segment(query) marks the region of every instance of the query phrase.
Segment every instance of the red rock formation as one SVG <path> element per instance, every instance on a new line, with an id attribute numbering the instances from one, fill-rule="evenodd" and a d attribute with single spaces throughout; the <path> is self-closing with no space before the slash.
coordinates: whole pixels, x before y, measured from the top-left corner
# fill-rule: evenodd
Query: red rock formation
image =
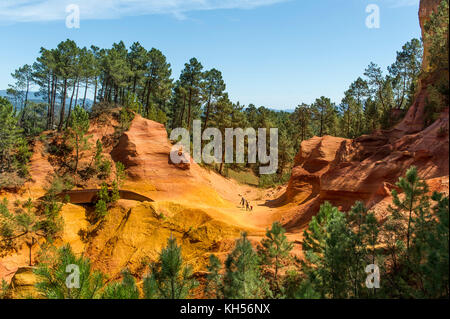
<path id="1" fill-rule="evenodd" d="M 136 115 L 129 129 L 120 137 L 118 145 L 112 150 L 111 155 L 114 161 L 119 161 L 123 163 L 127 169 L 128 177 L 134 181 L 170 177 L 186 177 L 190 176 L 189 171 L 184 171 L 185 167 L 181 170 L 175 165 L 170 165 L 169 156 L 172 146 L 169 142 L 164 125 L 153 121 L 144 119 L 140 115 Z"/>
<path id="2" fill-rule="evenodd" d="M 124 164 L 128 176 L 125 188 L 150 197 L 155 200 L 162 199 L 174 199 L 192 201 L 192 200 L 217 205 L 225 205 L 222 198 L 238 203 L 241 198 L 237 195 L 242 192 L 236 182 L 226 179 L 214 172 L 203 169 L 191 158 L 188 163 L 173 164 L 170 160 L 170 153 L 172 149 L 172 145 L 169 141 L 164 125 L 144 118 L 137 114 L 131 124 L 130 128 L 120 137 L 118 145 L 111 152 L 111 156 L 114 161 L 119 161 Z M 172 150 L 178 153 L 179 149 Z"/>
<path id="3" fill-rule="evenodd" d="M 427 180 L 441 178 L 448 180 L 449 170 L 449 136 L 441 132 L 448 128 L 449 114 L 448 107 L 433 124 L 424 129 L 423 119 L 427 93 L 426 88 L 433 80 L 429 78 L 422 80 L 414 102 L 409 109 L 404 119 L 391 130 L 381 131 L 352 140 L 328 136 L 316 137 L 301 143 L 301 148 L 295 159 L 292 175 L 285 193 L 279 200 L 282 204 L 293 203 L 297 205 L 284 219 L 285 226 L 289 228 L 304 228 L 322 203 L 327 200 L 344 210 L 349 209 L 357 199 L 364 201 L 368 207 L 372 207 L 390 195 L 391 191 L 399 177 L 403 175 L 410 166 L 416 166 L 421 177 Z M 422 29 L 427 18 L 438 6 L 440 0 L 423 0 L 420 5 L 420 22 Z"/>
<path id="4" fill-rule="evenodd" d="M 423 122 L 424 110 L 428 93 L 427 88 L 433 81 L 432 77 L 422 77 L 419 81 L 418 89 L 412 106 L 411 106 L 403 120 L 398 124 L 396 128 L 404 132 L 410 133 L 417 132 L 423 129 Z M 424 24 L 428 21 L 431 14 L 437 10 L 440 0 L 420 0 L 419 16 L 419 20 L 422 33 L 422 39 L 425 38 Z M 424 49 L 422 65 L 423 70 L 427 71 L 428 67 L 428 43 L 424 40 Z"/>
<path id="5" fill-rule="evenodd" d="M 422 32 L 422 37 L 423 39 L 425 35 L 424 32 L 424 26 L 427 21 L 432 13 L 435 12 L 441 1 L 442 0 L 421 0 L 420 2 L 419 13 L 419 21 Z M 422 69 L 426 69 L 428 64 L 427 62 L 428 50 L 427 43 L 424 43 L 424 57 L 422 65 Z"/>
<path id="6" fill-rule="evenodd" d="M 300 150 L 296 157 L 294 166 L 284 199 L 284 203 L 297 203 L 299 214 L 295 214 L 286 224 L 291 227 L 303 226 L 316 211 L 320 203 L 327 200 L 345 210 L 349 209 L 356 200 L 363 200 L 370 207 L 388 196 L 398 178 L 403 175 L 409 167 L 413 165 L 417 167 L 421 177 L 425 179 L 449 176 L 449 140 L 448 135 L 441 136 L 440 131 L 441 127 L 448 127 L 448 108 L 436 122 L 424 130 L 413 134 L 406 134 L 397 138 L 397 131 L 383 131 L 372 135 L 368 135 L 352 140 L 328 136 L 318 137 L 302 142 Z"/>

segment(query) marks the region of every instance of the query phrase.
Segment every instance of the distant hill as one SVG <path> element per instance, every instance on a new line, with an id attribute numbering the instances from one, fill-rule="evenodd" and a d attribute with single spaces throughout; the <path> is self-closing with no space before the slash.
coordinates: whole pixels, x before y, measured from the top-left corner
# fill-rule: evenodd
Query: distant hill
<path id="1" fill-rule="evenodd" d="M 38 96 L 34 96 L 36 95 L 34 94 L 38 92 L 29 92 L 28 95 L 28 100 L 35 102 L 42 102 L 44 101 L 42 97 Z M 8 97 L 7 95 L 7 91 L 5 90 L 0 90 L 0 96 L 3 97 Z"/>
<path id="2" fill-rule="evenodd" d="M 38 96 L 34 95 L 38 92 L 33 92 L 33 91 L 28 93 L 28 101 L 31 101 L 36 103 L 45 102 L 45 101 L 42 96 Z M 0 97 L 4 97 L 8 98 L 7 91 L 5 90 L 0 90 Z M 86 101 L 86 103 L 88 107 L 92 105 L 93 104 L 93 100 L 87 98 Z M 70 103 L 70 98 L 66 98 L 66 103 Z M 80 99 L 82 104 L 82 99 L 79 98 L 78 100 L 80 104 Z M 14 105 L 14 102 L 10 100 L 12 104 L 13 103 Z"/>
<path id="3" fill-rule="evenodd" d="M 281 112 L 294 113 L 295 111 L 295 109 L 278 109 L 270 108 L 268 109 L 276 112 Z"/>

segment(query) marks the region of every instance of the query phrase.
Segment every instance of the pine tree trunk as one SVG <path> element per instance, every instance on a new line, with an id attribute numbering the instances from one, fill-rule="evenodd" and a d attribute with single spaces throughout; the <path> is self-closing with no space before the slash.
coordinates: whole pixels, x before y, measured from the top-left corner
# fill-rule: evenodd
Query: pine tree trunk
<path id="1" fill-rule="evenodd" d="M 105 94 L 106 90 L 106 79 L 107 78 L 103 79 L 100 90 L 99 95 L 100 96 L 99 101 L 104 101 Z"/>
<path id="2" fill-rule="evenodd" d="M 323 115 L 324 117 L 323 112 L 322 110 L 321 114 L 320 123 L 320 132 L 319 134 L 321 138 L 323 135 L 323 120 L 324 122 Z"/>
<path id="3" fill-rule="evenodd" d="M 147 84 L 148 88 L 147 90 L 146 101 L 146 116 L 148 119 L 149 113 L 149 105 L 151 89 L 150 80 L 149 80 Z"/>
<path id="4" fill-rule="evenodd" d="M 93 104 L 97 103 L 96 102 L 97 91 L 98 81 L 96 77 L 95 82 L 94 97 Z"/>
<path id="5" fill-rule="evenodd" d="M 186 94 L 184 94 L 183 97 L 183 105 L 182 110 L 180 116 L 180 123 L 179 121 L 180 126 L 183 126 L 183 122 L 184 116 L 186 105 Z"/>
<path id="6" fill-rule="evenodd" d="M 189 93 L 188 108 L 188 124 L 187 122 L 188 128 L 187 127 L 189 133 L 190 132 L 191 122 L 190 124 L 191 120 L 191 111 L 192 95 L 192 89 L 189 89 Z"/>
<path id="7" fill-rule="evenodd" d="M 88 78 L 86 78 L 85 90 L 84 94 L 83 103 L 82 107 L 83 105 L 83 109 L 85 109 L 85 103 L 87 94 L 88 84 Z"/>
<path id="8" fill-rule="evenodd" d="M 78 78 L 76 82 L 77 82 L 76 96 L 75 101 L 75 106 L 78 105 L 78 101 L 79 85 L 79 80 Z"/>
<path id="9" fill-rule="evenodd" d="M 56 97 L 56 93 L 58 84 L 58 80 L 57 76 L 54 76 L 54 81 L 52 89 L 52 97 L 51 116 L 51 128 L 52 130 L 55 123 L 55 113 Z"/>
<path id="10" fill-rule="evenodd" d="M 104 80 L 104 89 L 102 86 L 102 92 L 101 97 L 102 95 L 102 101 L 106 101 L 108 90 L 108 81 L 106 80 Z"/>
<path id="11" fill-rule="evenodd" d="M 25 99 L 22 112 L 20 123 L 23 123 L 25 115 L 25 109 L 27 105 L 28 100 L 29 86 L 29 80 L 27 80 L 27 87 L 25 97 Z"/>
<path id="12" fill-rule="evenodd" d="M 62 99 L 62 103 L 60 115 L 60 121 L 58 126 L 58 130 L 61 131 L 64 123 L 65 108 L 67 89 L 67 78 L 65 78 L 64 81 L 63 94 Z"/>
<path id="13" fill-rule="evenodd" d="M 47 129 L 50 129 L 50 125 L 51 109 L 51 85 L 53 85 L 51 82 L 50 78 L 50 74 L 48 77 L 47 86 L 47 100 L 48 104 L 47 113 L 47 120 L 46 125 Z"/>
<path id="14" fill-rule="evenodd" d="M 209 118 L 210 111 L 211 97 L 209 97 L 207 105 L 205 120 L 203 131 L 207 128 L 207 126 Z"/>
<path id="15" fill-rule="evenodd" d="M 114 87 L 114 103 L 117 103 L 118 101 L 118 88 L 116 84 Z"/>
<path id="16" fill-rule="evenodd" d="M 68 123 L 70 119 L 72 107 L 73 99 L 75 91 L 76 82 L 75 80 L 74 85 L 72 91 L 72 93 L 69 106 L 68 117 L 68 121 L 66 123 L 66 128 L 68 127 Z"/>
<path id="17" fill-rule="evenodd" d="M 132 91 L 134 95 L 136 92 L 136 88 L 137 76 L 134 77 L 133 86 L 133 91 Z"/>

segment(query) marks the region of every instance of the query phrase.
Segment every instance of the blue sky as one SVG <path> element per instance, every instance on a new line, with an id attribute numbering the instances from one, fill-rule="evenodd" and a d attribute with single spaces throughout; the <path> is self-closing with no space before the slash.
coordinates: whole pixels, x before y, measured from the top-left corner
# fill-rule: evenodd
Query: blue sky
<path id="1" fill-rule="evenodd" d="M 10 73 L 25 63 L 32 64 L 38 54 L 40 47 L 53 48 L 61 41 L 69 38 L 75 40 L 79 46 L 91 46 L 110 47 L 113 42 L 124 41 L 127 46 L 138 40 L 147 49 L 158 48 L 165 54 L 172 65 L 173 77 L 177 78 L 186 61 L 195 56 L 208 69 L 214 67 L 222 71 L 231 99 L 247 105 L 251 103 L 277 109 L 291 109 L 302 102 L 310 103 L 323 94 L 338 103 L 351 82 L 363 74 L 365 67 L 372 61 L 385 68 L 394 61 L 396 53 L 404 43 L 415 37 L 420 39 L 420 30 L 418 20 L 418 0 L 78 0 L 0 0 L 0 37 L 3 43 L 0 53 L 0 89 L 6 89 L 11 80 Z M 65 25 L 65 6 L 71 3 L 80 5 L 81 24 L 79 29 L 68 29 Z M 365 24 L 367 4 L 378 4 L 380 11 L 380 29 L 368 29 Z"/>

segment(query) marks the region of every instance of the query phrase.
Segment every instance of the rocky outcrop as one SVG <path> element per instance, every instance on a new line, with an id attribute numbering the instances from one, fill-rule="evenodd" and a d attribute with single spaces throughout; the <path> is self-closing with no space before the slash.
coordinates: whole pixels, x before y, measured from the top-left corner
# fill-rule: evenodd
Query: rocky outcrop
<path id="1" fill-rule="evenodd" d="M 433 76 L 428 75 L 424 75 L 419 79 L 419 83 L 416 95 L 414 101 L 403 120 L 396 126 L 396 129 L 408 133 L 413 133 L 418 132 L 423 129 L 423 123 L 424 112 L 427 101 L 428 92 L 427 87 L 434 82 Z M 425 39 L 425 35 L 424 24 L 428 21 L 431 14 L 436 11 L 441 1 L 439 0 L 420 0 L 419 16 L 419 20 L 422 33 L 422 39 Z M 424 41 L 424 48 L 422 64 L 422 70 L 427 71 L 429 70 L 428 61 L 429 52 L 428 43 Z"/>
<path id="2" fill-rule="evenodd" d="M 111 155 L 114 161 L 119 161 L 123 163 L 127 169 L 128 177 L 134 181 L 162 178 L 170 176 L 174 176 L 185 177 L 190 175 L 184 170 L 180 170 L 174 165 L 169 165 L 169 156 L 172 145 L 169 143 L 167 133 L 163 124 L 142 118 L 140 115 L 136 115 L 129 129 L 120 137 L 118 145 L 112 150 Z"/>
<path id="3" fill-rule="evenodd" d="M 356 200 L 363 200 L 370 208 L 389 195 L 399 177 L 405 174 L 406 170 L 413 165 L 417 167 L 421 177 L 428 180 L 449 175 L 449 141 L 448 134 L 442 134 L 442 128 L 448 127 L 448 108 L 435 123 L 420 132 L 413 134 L 405 134 L 398 138 L 398 130 L 386 131 L 381 131 L 375 134 L 362 136 L 354 140 L 339 138 L 328 136 L 318 137 L 302 142 L 300 150 L 296 157 L 291 177 L 284 198 L 283 204 L 294 203 L 298 213 L 284 223 L 289 227 L 304 227 L 323 201 L 329 201 L 343 210 L 348 210 Z"/>
<path id="4" fill-rule="evenodd" d="M 442 0 L 422 0 L 420 1 L 419 12 L 419 21 L 422 32 L 422 38 L 424 39 L 425 34 L 424 29 L 425 23 L 428 21 L 431 14 L 436 11 L 441 1 Z M 426 70 L 428 66 L 428 45 L 425 41 L 424 46 L 424 50 L 422 67 L 425 71 Z"/>
<path id="5" fill-rule="evenodd" d="M 176 238 L 178 243 L 183 247 L 183 254 L 185 258 L 193 267 L 194 271 L 203 270 L 208 261 L 209 254 L 218 250 L 218 246 L 221 241 L 239 236 L 239 232 L 247 228 L 240 227 L 225 214 L 213 209 L 202 209 L 192 205 L 183 205 L 171 202 L 148 203 L 150 202 L 139 203 L 123 200 L 119 200 L 116 206 L 110 210 L 102 225 L 94 225 L 87 229 L 86 234 L 89 242 L 85 252 L 91 259 L 95 267 L 107 273 L 112 277 L 119 276 L 121 271 L 126 268 L 138 275 L 144 275 L 145 261 L 155 260 L 161 250 L 167 243 L 167 239 L 171 237 Z"/>
<path id="6" fill-rule="evenodd" d="M 144 118 L 136 114 L 128 131 L 124 132 L 118 143 L 112 150 L 110 154 L 114 161 L 123 163 L 126 169 L 127 180 L 123 188 L 149 197 L 155 200 L 180 200 L 189 202 L 196 201 L 222 207 L 227 204 L 223 199 L 239 202 L 239 195 L 240 191 L 237 183 L 226 179 L 212 171 L 205 170 L 196 163 L 186 153 L 180 154 L 190 159 L 187 163 L 173 164 L 170 159 L 170 152 L 180 153 L 180 149 L 173 150 L 164 125 Z"/>
<path id="7" fill-rule="evenodd" d="M 325 136 L 321 138 L 317 137 L 302 142 L 300 150 L 294 160 L 294 166 L 292 170 L 292 174 L 293 178 L 290 179 L 286 192 L 286 201 L 303 202 L 319 193 L 321 188 L 322 180 L 323 175 L 332 170 L 339 164 L 341 158 L 345 156 L 347 147 L 351 141 L 346 139 L 329 136 Z"/>
<path id="8" fill-rule="evenodd" d="M 20 267 L 16 272 L 13 277 L 7 293 L 7 298 L 14 299 L 33 299 L 42 298 L 42 295 L 36 290 L 35 285 L 37 282 L 37 276 L 33 272 L 33 267 Z"/>
<path id="9" fill-rule="evenodd" d="M 295 159 L 292 175 L 285 193 L 279 203 L 296 205 L 285 217 L 284 222 L 288 228 L 301 228 L 306 226 L 310 219 L 317 211 L 321 203 L 328 200 L 343 210 L 348 210 L 356 200 L 364 201 L 368 207 L 374 207 L 389 196 L 399 177 L 403 175 L 410 166 L 416 166 L 421 177 L 439 184 L 438 179 L 448 180 L 449 170 L 449 144 L 448 129 L 449 115 L 447 107 L 433 124 L 424 129 L 424 111 L 427 101 L 427 86 L 433 83 L 433 78 L 429 76 L 426 78 L 422 77 L 414 101 L 403 120 L 390 130 L 380 131 L 351 140 L 328 136 L 316 137 L 301 143 L 301 148 Z M 439 6 L 440 0 L 422 0 L 420 3 L 419 18 L 423 34 L 423 26 L 430 15 Z M 427 47 L 425 43 L 425 50 L 423 68 L 427 69 Z"/>

